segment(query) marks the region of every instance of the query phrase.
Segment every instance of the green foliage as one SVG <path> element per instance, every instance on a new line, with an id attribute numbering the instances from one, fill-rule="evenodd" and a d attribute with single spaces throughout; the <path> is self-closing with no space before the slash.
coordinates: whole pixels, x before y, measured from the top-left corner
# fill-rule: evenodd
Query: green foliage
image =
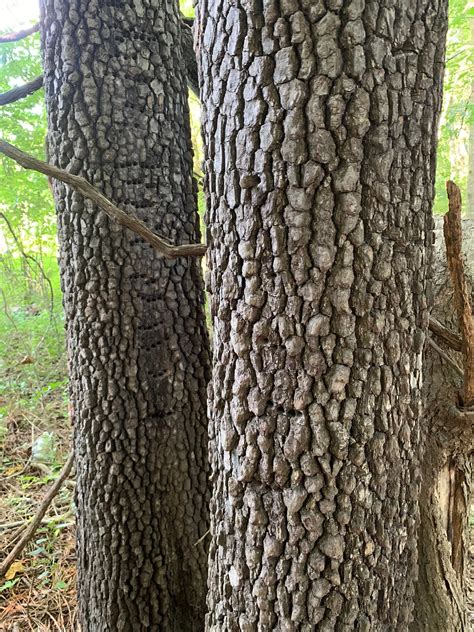
<path id="1" fill-rule="evenodd" d="M 27 172 L 6 157 L 0 156 L 0 210 L 5 212 L 16 234 L 26 242 L 29 247 L 36 246 L 36 251 L 46 249 L 51 253 L 54 247 L 55 223 L 54 206 L 45 176 L 32 171 Z M 43 90 L 39 90 L 26 98 L 19 101 L 0 108 L 0 126 L 2 138 L 18 146 L 22 149 L 40 158 L 45 159 L 46 120 Z M 9 44 L 3 44 L 0 48 L 0 91 L 3 92 L 29 81 L 42 73 L 39 44 L 39 33 L 16 42 Z M 11 236 L 2 220 L 0 227 L 0 245 L 11 247 Z"/>
<path id="2" fill-rule="evenodd" d="M 194 17 L 194 13 L 195 15 L 193 0 L 180 0 L 180 4 L 179 2 L 181 13 L 186 17 Z"/>
<path id="3" fill-rule="evenodd" d="M 466 195 L 468 168 L 468 154 L 470 129 L 474 124 L 474 99 L 472 95 L 474 91 L 474 0 L 449 0 L 449 26 L 447 40 L 443 111 L 441 116 L 437 160 L 436 194 L 434 209 L 435 213 L 444 213 L 447 209 L 447 197 L 445 187 L 446 180 L 452 179 L 459 185 L 465 200 Z"/>
<path id="4" fill-rule="evenodd" d="M 0 593 L 13 587 L 20 581 L 20 577 L 14 578 L 16 579 L 6 581 L 0 585 Z"/>
<path id="5" fill-rule="evenodd" d="M 20 405 L 24 408 L 35 411 L 47 408 L 50 401 L 54 401 L 54 395 L 65 392 L 64 329 L 58 268 L 55 256 L 43 254 L 43 259 L 36 264 L 10 253 L 0 255 L 0 398 L 10 402 L 10 406 Z M 0 415 L 8 415 L 9 410 L 3 410 L 0 406 Z"/>

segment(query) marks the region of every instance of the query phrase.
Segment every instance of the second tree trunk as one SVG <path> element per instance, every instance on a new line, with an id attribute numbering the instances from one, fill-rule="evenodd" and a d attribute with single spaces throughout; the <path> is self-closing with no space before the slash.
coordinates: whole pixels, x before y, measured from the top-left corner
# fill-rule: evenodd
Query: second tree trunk
<path id="1" fill-rule="evenodd" d="M 430 243 L 436 133 L 440 106 L 447 5 L 446 1 L 344 2 L 201 0 L 199 23 L 206 165 L 214 351 L 211 410 L 212 528 L 208 629 L 218 632 L 239 630 L 406 631 L 412 618 L 417 558 L 416 542 L 422 444 L 422 353 L 427 322 L 427 247 Z"/>

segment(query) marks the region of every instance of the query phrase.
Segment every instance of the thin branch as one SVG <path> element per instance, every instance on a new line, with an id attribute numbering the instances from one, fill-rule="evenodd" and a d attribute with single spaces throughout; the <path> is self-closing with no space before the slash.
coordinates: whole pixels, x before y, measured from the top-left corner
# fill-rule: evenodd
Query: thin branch
<path id="1" fill-rule="evenodd" d="M 31 261 L 37 266 L 43 279 L 47 284 L 49 289 L 50 311 L 50 321 L 53 317 L 54 307 L 54 290 L 50 279 L 46 274 L 42 265 L 35 257 L 25 252 L 18 236 L 15 232 L 7 216 L 2 212 L 0 212 L 0 218 L 5 222 L 10 233 L 15 243 L 20 254 L 24 259 L 32 272 L 34 272 L 30 262 Z"/>
<path id="2" fill-rule="evenodd" d="M 429 330 L 433 333 L 444 342 L 447 346 L 456 351 L 461 352 L 462 350 L 462 340 L 458 335 L 447 328 L 434 318 L 430 316 L 429 321 Z"/>
<path id="3" fill-rule="evenodd" d="M 63 522 L 67 519 L 71 518 L 73 515 L 71 511 L 68 511 L 64 513 L 59 515 L 44 517 L 41 520 L 41 524 L 46 524 L 59 522 Z M 13 522 L 0 524 L 0 532 L 2 532 L 18 528 L 19 527 L 23 527 L 29 523 L 29 518 L 24 520 L 15 521 Z"/>
<path id="4" fill-rule="evenodd" d="M 132 215 L 128 214 L 119 208 L 96 189 L 85 179 L 37 159 L 0 139 L 0 152 L 14 160 L 24 168 L 34 170 L 63 182 L 90 200 L 106 213 L 114 221 L 139 235 L 165 257 L 171 259 L 182 256 L 203 256 L 206 251 L 206 244 L 198 244 L 173 245 L 149 229 L 144 222 Z"/>
<path id="5" fill-rule="evenodd" d="M 39 509 L 22 537 L 0 565 L 0 578 L 4 576 L 13 562 L 21 553 L 33 536 L 45 515 L 52 501 L 59 491 L 61 486 L 68 476 L 72 468 L 74 457 L 73 452 L 71 452 L 58 477 L 54 482 L 47 493 Z"/>
<path id="6" fill-rule="evenodd" d="M 451 365 L 461 378 L 464 378 L 464 373 L 461 367 L 435 342 L 432 338 L 428 336 L 427 341 L 433 349 L 435 349 L 440 356 L 447 362 Z"/>
<path id="7" fill-rule="evenodd" d="M 34 25 L 26 29 L 15 32 L 5 33 L 7 34 L 0 35 L 0 43 L 6 43 L 18 41 L 25 38 L 30 35 L 39 31 L 39 22 Z"/>
<path id="8" fill-rule="evenodd" d="M 462 398 L 463 406 L 468 407 L 474 406 L 474 320 L 470 300 L 470 289 L 464 271 L 462 251 L 461 195 L 459 188 L 449 180 L 446 185 L 449 203 L 449 211 L 444 217 L 444 234 L 446 246 L 447 260 L 454 291 L 455 306 L 457 311 L 462 341 L 462 346 L 464 370 L 464 381 Z"/>
<path id="9" fill-rule="evenodd" d="M 6 105 L 17 101 L 27 96 L 40 89 L 43 85 L 43 76 L 41 75 L 34 79 L 22 85 L 23 86 L 16 87 L 4 93 L 0 93 L 0 106 Z"/>
<path id="10" fill-rule="evenodd" d="M 198 546 L 201 542 L 205 540 L 205 539 L 210 533 L 210 529 L 208 529 L 194 544 L 194 546 Z"/>
<path id="11" fill-rule="evenodd" d="M 447 58 L 445 62 L 446 64 L 456 58 L 461 55 L 464 55 L 466 52 L 466 50 L 464 49 L 454 54 Z"/>

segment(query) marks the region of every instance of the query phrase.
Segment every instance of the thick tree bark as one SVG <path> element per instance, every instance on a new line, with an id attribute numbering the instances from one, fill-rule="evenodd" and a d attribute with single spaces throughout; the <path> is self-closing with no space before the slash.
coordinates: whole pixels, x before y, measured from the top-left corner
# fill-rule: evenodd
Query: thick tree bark
<path id="1" fill-rule="evenodd" d="M 165 260 L 139 238 L 117 226 L 75 192 L 56 182 L 54 186 L 59 225 L 60 261 L 66 318 L 77 481 L 78 579 L 80 619 L 83 632 L 154 630 L 198 630 L 203 628 L 206 576 L 206 540 L 194 545 L 208 529 L 208 483 L 206 397 L 209 360 L 199 259 Z M 175 244 L 199 241 L 185 77 L 178 9 L 175 2 L 82 0 L 65 3 L 42 0 L 42 35 L 50 160 L 55 164 L 85 177 L 122 208 L 133 213 Z"/>
<path id="2" fill-rule="evenodd" d="M 471 484 L 471 462 L 470 457 L 473 447 L 472 429 L 468 428 L 464 432 L 450 422 L 450 408 L 457 403 L 462 384 L 462 377 L 436 351 L 427 345 L 424 363 L 425 384 L 427 401 L 425 421 L 423 425 L 427 432 L 426 448 L 423 463 L 423 480 L 420 498 L 421 524 L 418 538 L 419 558 L 419 575 L 416 591 L 415 619 L 411 628 L 413 632 L 429 632 L 443 629 L 447 632 L 467 632 L 469 628 L 467 623 L 465 574 L 466 570 L 468 513 Z M 446 267 L 446 256 L 441 223 L 436 232 L 436 244 L 433 271 L 433 315 L 445 325 L 456 331 L 458 327 L 452 284 Z M 474 221 L 466 219 L 463 223 L 464 245 L 467 266 L 472 279 L 474 271 Z M 461 353 L 454 353 L 439 340 L 435 340 L 458 364 L 462 364 Z"/>
<path id="3" fill-rule="evenodd" d="M 447 4 L 444 0 L 350 1 L 200 0 L 198 26 L 205 144 L 214 348 L 211 413 L 211 458 L 214 483 L 207 625 L 209 630 L 406 631 L 412 618 L 417 559 L 418 500 L 420 484 L 422 393 L 422 353 L 427 322 L 427 245 L 431 241 L 435 142 L 441 95 Z"/>

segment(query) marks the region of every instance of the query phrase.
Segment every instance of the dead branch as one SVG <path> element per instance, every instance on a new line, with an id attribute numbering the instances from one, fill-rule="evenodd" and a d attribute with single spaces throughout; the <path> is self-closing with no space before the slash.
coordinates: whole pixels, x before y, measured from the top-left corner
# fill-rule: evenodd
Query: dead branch
<path id="1" fill-rule="evenodd" d="M 0 106 L 6 105 L 17 101 L 27 96 L 40 89 L 43 85 L 43 76 L 41 75 L 34 79 L 22 85 L 23 86 L 16 87 L 4 93 L 0 93 Z"/>
<path id="2" fill-rule="evenodd" d="M 210 529 L 208 529 L 194 544 L 194 546 L 198 546 L 200 543 L 204 541 L 206 537 L 210 534 Z"/>
<path id="3" fill-rule="evenodd" d="M 462 378 L 464 377 L 464 373 L 460 366 L 431 338 L 428 335 L 427 341 L 430 346 L 437 351 L 437 352 L 445 361 L 449 363 L 452 367 L 458 374 Z"/>
<path id="4" fill-rule="evenodd" d="M 430 316 L 429 321 L 429 330 L 433 333 L 442 341 L 449 347 L 454 350 L 460 352 L 462 351 L 462 340 L 458 335 L 447 328 L 434 318 Z"/>
<path id="5" fill-rule="evenodd" d="M 0 35 L 0 43 L 8 43 L 18 41 L 25 38 L 30 35 L 38 31 L 39 31 L 39 22 L 34 25 L 26 29 L 15 32 L 5 33 L 7 34 Z"/>
<path id="6" fill-rule="evenodd" d="M 58 493 L 61 486 L 68 476 L 72 468 L 74 455 L 72 451 L 58 477 L 50 488 L 41 504 L 39 509 L 22 537 L 0 565 L 0 578 L 4 576 L 13 562 L 23 550 L 27 544 L 31 539 L 39 526 L 47 511 L 53 499 Z"/>
<path id="7" fill-rule="evenodd" d="M 44 524 L 63 522 L 73 516 L 72 511 L 68 511 L 64 513 L 59 515 L 43 517 L 40 522 Z M 8 531 L 14 529 L 21 527 L 23 527 L 29 523 L 29 519 L 25 519 L 8 523 L 4 523 L 0 524 L 0 532 Z"/>
<path id="8" fill-rule="evenodd" d="M 444 234 L 446 246 L 447 260 L 454 291 L 455 306 L 457 311 L 461 334 L 464 371 L 464 379 L 462 399 L 464 407 L 470 407 L 474 405 L 474 322 L 470 300 L 470 291 L 464 271 L 462 252 L 461 194 L 459 188 L 449 180 L 446 185 L 449 203 L 449 211 L 444 217 Z"/>
<path id="9" fill-rule="evenodd" d="M 0 152 L 14 160 L 24 168 L 34 170 L 63 182 L 90 200 L 106 213 L 111 219 L 139 235 L 165 257 L 171 259 L 182 256 L 203 256 L 206 251 L 206 244 L 194 244 L 174 245 L 167 242 L 164 238 L 149 230 L 145 223 L 136 217 L 128 214 L 119 208 L 90 184 L 85 178 L 73 174 L 35 158 L 10 144 L 0 139 Z"/>

